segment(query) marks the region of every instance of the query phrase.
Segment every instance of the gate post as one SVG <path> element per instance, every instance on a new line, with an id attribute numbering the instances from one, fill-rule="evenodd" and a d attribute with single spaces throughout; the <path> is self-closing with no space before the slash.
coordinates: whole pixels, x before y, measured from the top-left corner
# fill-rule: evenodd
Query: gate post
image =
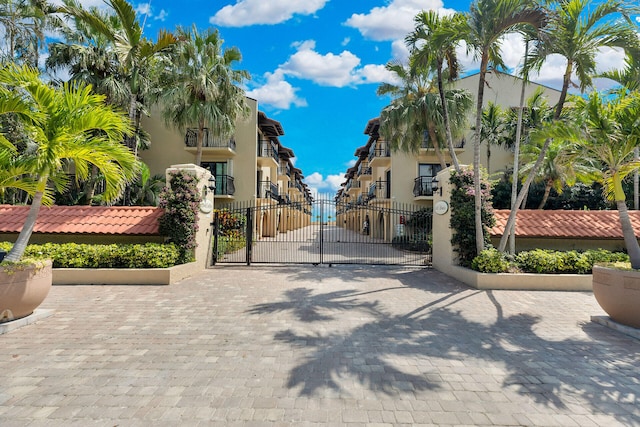
<path id="1" fill-rule="evenodd" d="M 213 239 L 213 246 L 212 265 L 215 265 L 217 263 L 218 253 L 219 226 L 219 212 L 215 211 L 214 215 L 214 219 L 213 226 L 214 226 L 213 231 L 214 238 Z"/>
<path id="2" fill-rule="evenodd" d="M 245 234 L 246 238 L 246 265 L 249 266 L 251 265 L 252 253 L 253 229 L 253 211 L 251 207 L 246 208 L 246 230 Z"/>
<path id="3" fill-rule="evenodd" d="M 432 253 L 432 262 L 433 268 L 446 274 L 450 273 L 454 266 L 454 261 L 456 257 L 451 243 L 452 231 L 450 226 L 451 212 L 450 205 L 451 185 L 450 181 L 451 173 L 454 169 L 452 166 L 441 171 L 437 175 L 438 187 L 438 191 L 434 192 L 433 199 L 434 208 L 432 224 L 432 236 L 433 240 Z"/>

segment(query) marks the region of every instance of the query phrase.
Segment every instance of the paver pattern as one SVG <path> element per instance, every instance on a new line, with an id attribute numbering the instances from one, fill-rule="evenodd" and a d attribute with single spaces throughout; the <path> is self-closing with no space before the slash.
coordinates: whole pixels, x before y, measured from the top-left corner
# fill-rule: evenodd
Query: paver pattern
<path id="1" fill-rule="evenodd" d="M 640 426 L 640 341 L 588 321 L 591 315 L 603 314 L 590 293 L 489 291 L 473 290 L 433 270 L 350 266 L 329 268 L 299 266 L 291 267 L 219 267 L 172 286 L 55 286 L 43 306 L 57 310 L 53 316 L 0 337 L 0 426 L 38 426 L 345 425 L 354 426 L 405 425 Z"/>

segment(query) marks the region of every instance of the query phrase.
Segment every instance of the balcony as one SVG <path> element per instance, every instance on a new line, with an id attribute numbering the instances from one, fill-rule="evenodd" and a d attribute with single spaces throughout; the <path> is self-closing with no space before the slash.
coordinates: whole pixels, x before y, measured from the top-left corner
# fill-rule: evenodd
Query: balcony
<path id="1" fill-rule="evenodd" d="M 215 196 L 233 196 L 235 193 L 234 177 L 226 175 L 215 175 L 216 181 Z"/>
<path id="2" fill-rule="evenodd" d="M 258 181 L 257 197 L 265 199 L 269 198 L 279 202 L 281 201 L 281 198 L 279 192 L 278 186 L 270 181 Z"/>
<path id="3" fill-rule="evenodd" d="M 420 176 L 414 180 L 414 184 L 413 191 L 414 197 L 433 197 L 432 181 L 436 178 L 432 176 Z"/>
<path id="4" fill-rule="evenodd" d="M 235 154 L 236 148 L 236 144 L 235 139 L 231 138 L 229 139 L 225 138 L 221 138 L 210 133 L 206 127 L 204 130 L 203 148 L 203 152 L 210 153 L 224 153 Z M 185 139 L 185 146 L 187 151 L 195 154 L 197 150 L 197 143 L 198 129 L 192 128 L 186 130 Z"/>
<path id="5" fill-rule="evenodd" d="M 368 159 L 370 168 L 371 167 L 386 166 L 390 165 L 390 150 L 388 144 L 383 143 L 379 144 L 371 148 Z"/>
<path id="6" fill-rule="evenodd" d="M 457 152 L 458 150 L 462 151 L 466 143 L 465 138 L 463 138 L 458 141 L 453 141 L 454 148 L 455 148 Z M 423 140 L 420 147 L 421 150 L 433 150 L 433 148 L 427 136 L 427 138 L 423 139 Z M 446 146 L 441 149 L 446 150 Z"/>
<path id="7" fill-rule="evenodd" d="M 361 184 L 360 182 L 351 178 L 347 183 L 345 187 L 345 191 L 351 196 L 355 195 L 360 192 Z"/>
<path id="8" fill-rule="evenodd" d="M 367 181 L 372 179 L 372 168 L 368 166 L 363 166 L 362 164 L 358 166 L 357 175 L 357 179 L 360 181 Z"/>
<path id="9" fill-rule="evenodd" d="M 280 163 L 277 149 L 275 145 L 269 141 L 260 141 L 258 145 L 258 150 L 257 154 L 258 160 L 258 165 L 261 166 L 278 167 Z"/>
<path id="10" fill-rule="evenodd" d="M 278 173 L 279 179 L 288 180 L 290 179 L 291 175 L 291 169 L 289 165 L 289 164 L 282 165 L 282 163 L 278 168 Z"/>
<path id="11" fill-rule="evenodd" d="M 390 189 L 390 184 L 386 181 L 378 180 L 371 184 L 368 191 L 367 198 L 369 202 L 376 201 L 383 201 L 391 198 Z"/>

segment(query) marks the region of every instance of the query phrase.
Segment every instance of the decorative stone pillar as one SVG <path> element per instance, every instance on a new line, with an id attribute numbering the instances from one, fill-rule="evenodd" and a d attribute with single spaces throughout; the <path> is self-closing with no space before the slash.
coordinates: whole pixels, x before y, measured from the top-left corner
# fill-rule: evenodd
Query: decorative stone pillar
<path id="1" fill-rule="evenodd" d="M 198 230 L 196 234 L 195 263 L 199 269 L 205 269 L 210 263 L 212 244 L 212 230 L 214 198 L 214 192 L 208 188 L 209 183 L 208 181 L 211 176 L 210 171 L 194 164 L 180 164 L 170 166 L 166 171 L 167 186 L 169 183 L 171 172 L 183 171 L 190 174 L 197 178 L 197 188 L 200 193 L 202 198 L 198 215 Z"/>
<path id="2" fill-rule="evenodd" d="M 432 234 L 433 241 L 432 254 L 432 264 L 434 268 L 445 273 L 450 272 L 450 267 L 454 265 L 456 256 L 451 243 L 452 235 L 452 231 L 450 225 L 451 213 L 450 204 L 451 188 L 450 177 L 454 167 L 449 167 L 439 172 L 436 177 L 438 184 L 438 189 L 433 196 L 433 218 L 432 225 L 433 229 Z"/>

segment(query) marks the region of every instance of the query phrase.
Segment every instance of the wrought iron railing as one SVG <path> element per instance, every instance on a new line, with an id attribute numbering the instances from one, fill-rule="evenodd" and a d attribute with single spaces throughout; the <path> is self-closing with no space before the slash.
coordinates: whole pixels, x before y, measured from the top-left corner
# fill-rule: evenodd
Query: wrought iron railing
<path id="1" fill-rule="evenodd" d="M 433 189 L 432 185 L 435 177 L 431 176 L 419 176 L 414 181 L 413 193 L 415 197 L 426 196 L 433 196 Z"/>
<path id="2" fill-rule="evenodd" d="M 229 148 L 235 151 L 236 147 L 235 139 L 231 138 L 229 139 L 225 138 L 221 138 L 211 134 L 206 127 L 204 130 L 203 148 Z M 187 129 L 185 137 L 185 145 L 188 147 L 197 147 L 197 141 L 198 129 L 191 128 Z"/>
<path id="3" fill-rule="evenodd" d="M 280 201 L 280 198 L 278 186 L 270 181 L 258 181 L 258 198 L 270 198 L 274 200 Z"/>
<path id="4" fill-rule="evenodd" d="M 373 183 L 369 186 L 369 190 L 367 196 L 367 200 L 378 199 L 390 199 L 390 187 L 387 181 L 379 180 Z"/>
<path id="5" fill-rule="evenodd" d="M 373 149 L 370 151 L 368 159 L 371 162 L 374 158 L 383 157 L 390 157 L 390 150 L 388 144 L 384 144 L 378 145 Z"/>
<path id="6" fill-rule="evenodd" d="M 362 166 L 364 165 L 360 164 L 357 171 L 358 176 L 365 175 L 371 175 L 372 173 L 372 168 L 367 166 Z"/>
<path id="7" fill-rule="evenodd" d="M 235 193 L 234 177 L 226 175 L 215 175 L 216 181 L 215 195 L 226 195 L 233 196 Z"/>
<path id="8" fill-rule="evenodd" d="M 273 147 L 271 143 L 267 141 L 261 141 L 258 145 L 258 154 L 257 152 L 258 157 L 267 158 L 271 157 L 277 162 L 279 163 L 279 156 L 277 150 Z"/>

